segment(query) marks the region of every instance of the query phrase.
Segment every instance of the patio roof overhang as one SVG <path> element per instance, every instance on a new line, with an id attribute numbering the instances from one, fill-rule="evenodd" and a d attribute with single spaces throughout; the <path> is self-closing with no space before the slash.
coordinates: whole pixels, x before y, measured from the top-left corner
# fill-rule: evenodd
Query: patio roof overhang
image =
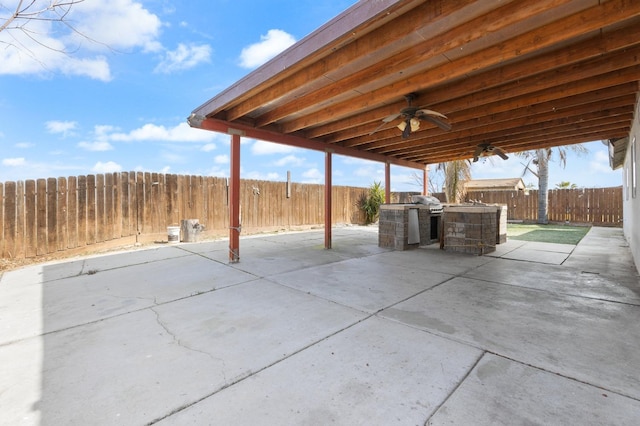
<path id="1" fill-rule="evenodd" d="M 239 148 L 241 136 L 325 152 L 325 187 L 331 187 L 331 153 L 335 153 L 384 162 L 386 199 L 390 200 L 390 164 L 395 164 L 423 170 L 425 191 L 428 164 L 478 157 L 478 146 L 487 147 L 489 152 L 514 152 L 600 140 L 613 140 L 629 136 L 638 94 L 640 75 L 640 0 L 524 0 L 498 1 L 446 0 L 378 0 L 358 3 L 193 111 L 188 121 L 191 126 L 232 135 L 230 195 L 230 262 L 239 261 Z M 395 127 L 408 117 L 399 116 L 411 95 L 411 106 L 444 113 L 452 128 L 448 132 L 427 119 L 408 136 Z M 325 190 L 325 248 L 331 248 L 331 190 Z"/>
<path id="2" fill-rule="evenodd" d="M 640 0 L 526 0 L 494 2 L 463 0 L 383 0 L 361 1 L 250 74 L 194 110 L 189 121 L 193 127 L 228 133 L 238 133 L 268 141 L 424 169 L 429 164 L 472 158 L 478 144 L 491 144 L 509 153 L 546 147 L 628 137 L 631 127 L 640 81 Z M 453 128 L 448 132 L 426 121 L 406 139 L 396 127 L 401 117 L 379 126 L 385 118 L 399 113 L 407 104 L 404 96 L 415 92 L 414 106 L 442 112 Z"/>

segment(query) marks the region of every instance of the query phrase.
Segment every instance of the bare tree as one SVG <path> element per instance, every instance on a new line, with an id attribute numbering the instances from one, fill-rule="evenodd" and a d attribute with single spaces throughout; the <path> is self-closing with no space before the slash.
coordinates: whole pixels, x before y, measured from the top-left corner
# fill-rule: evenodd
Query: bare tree
<path id="1" fill-rule="evenodd" d="M 69 13 L 74 6 L 85 0 L 19 0 L 14 7 L 10 7 L 0 2 L 0 32 L 9 33 L 11 36 L 8 41 L 0 39 L 0 43 L 5 45 L 23 50 L 30 50 L 19 39 L 10 33 L 18 32 L 34 42 L 49 49 L 68 53 L 42 41 L 43 35 L 38 30 L 33 28 L 33 24 L 39 22 L 45 22 L 63 25 L 71 31 L 87 39 L 86 35 L 80 34 L 70 23 L 68 19 Z"/>

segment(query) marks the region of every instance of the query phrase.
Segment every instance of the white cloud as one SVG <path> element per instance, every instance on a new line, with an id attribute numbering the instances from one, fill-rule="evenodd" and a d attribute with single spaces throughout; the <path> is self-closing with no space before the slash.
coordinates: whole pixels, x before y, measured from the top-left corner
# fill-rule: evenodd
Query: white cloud
<path id="1" fill-rule="evenodd" d="M 105 162 L 105 163 L 99 161 L 93 166 L 92 171 L 96 173 L 107 173 L 120 172 L 123 168 L 118 164 L 112 161 Z"/>
<path id="2" fill-rule="evenodd" d="M 609 154 L 605 151 L 598 151 L 593 155 L 593 159 L 589 162 L 590 170 L 597 173 L 614 173 L 613 169 L 609 166 Z"/>
<path id="3" fill-rule="evenodd" d="M 217 164 L 228 164 L 230 163 L 230 159 L 228 155 L 218 155 L 214 158 L 214 162 Z"/>
<path id="4" fill-rule="evenodd" d="M 279 174 L 275 172 L 263 173 L 256 171 L 251 171 L 253 172 L 248 172 L 244 174 L 243 178 L 247 179 L 260 180 L 264 180 L 275 181 L 279 179 L 280 175 Z"/>
<path id="5" fill-rule="evenodd" d="M 162 47 L 157 40 L 162 24 L 158 17 L 144 8 L 142 3 L 131 0 L 110 0 L 109 2 L 97 1 L 86 1 L 76 4 L 72 10 L 71 18 L 77 23 L 75 27 L 79 33 L 111 48 L 118 49 L 130 49 L 141 47 L 146 51 L 157 51 Z M 96 47 L 94 43 L 88 47 Z M 75 41 L 79 41 L 75 35 Z"/>
<path id="6" fill-rule="evenodd" d="M 208 143 L 210 144 L 206 144 L 200 149 L 205 152 L 210 152 L 216 149 L 216 145 L 213 143 Z"/>
<path id="7" fill-rule="evenodd" d="M 304 164 L 305 160 L 304 158 L 298 157 L 294 155 L 288 155 L 274 162 L 274 165 L 279 167 L 288 166 L 286 165 L 295 166 L 301 166 Z"/>
<path id="8" fill-rule="evenodd" d="M 113 146 L 109 142 L 105 141 L 95 141 L 93 142 L 81 142 L 77 144 L 78 147 L 84 149 L 88 151 L 105 151 L 112 150 Z"/>
<path id="9" fill-rule="evenodd" d="M 186 123 L 181 123 L 176 126 L 168 128 L 162 125 L 146 124 L 139 128 L 135 129 L 128 133 L 114 133 L 109 135 L 109 140 L 126 142 L 139 141 L 158 141 L 181 142 L 208 142 L 216 138 L 217 133 L 192 128 Z"/>
<path id="10" fill-rule="evenodd" d="M 272 154 L 289 153 L 296 149 L 291 146 L 262 141 L 257 141 L 252 145 L 251 150 L 252 154 L 257 155 L 268 155 Z"/>
<path id="11" fill-rule="evenodd" d="M 24 166 L 26 163 L 25 158 L 21 157 L 17 157 L 19 158 L 6 158 L 2 160 L 2 165 L 7 166 L 15 167 Z"/>
<path id="12" fill-rule="evenodd" d="M 324 174 L 316 168 L 313 168 L 306 171 L 302 174 L 303 178 L 304 178 L 303 183 L 320 183 L 322 182 L 324 178 Z"/>
<path id="13" fill-rule="evenodd" d="M 229 172 L 228 168 L 221 168 L 216 166 L 212 168 L 208 171 L 208 175 L 211 176 L 223 177 L 227 177 L 229 176 Z"/>
<path id="14" fill-rule="evenodd" d="M 266 35 L 261 35 L 261 41 L 244 48 L 241 53 L 240 58 L 240 65 L 245 68 L 254 68 L 266 62 L 295 43 L 296 41 L 293 36 L 279 29 L 270 29 Z"/>
<path id="15" fill-rule="evenodd" d="M 22 149 L 27 149 L 32 147 L 36 145 L 32 144 L 34 143 L 26 142 L 15 143 L 15 147 Z"/>
<path id="16" fill-rule="evenodd" d="M 209 62 L 211 53 L 211 47 L 205 44 L 201 45 L 187 45 L 180 43 L 176 49 L 172 51 L 166 51 L 162 60 L 153 71 L 167 74 L 192 68 L 203 62 Z"/>
<path id="17" fill-rule="evenodd" d="M 383 175 L 384 169 L 380 170 L 380 168 L 375 169 L 377 168 L 371 165 L 367 165 L 369 166 L 360 167 L 354 170 L 353 173 L 354 176 L 372 178 L 377 178 L 381 175 Z"/>
<path id="18" fill-rule="evenodd" d="M 83 76 L 107 82 L 112 79 L 110 68 L 106 56 L 96 55 L 94 51 L 106 52 L 110 49 L 121 50 L 139 48 L 149 51 L 158 51 L 162 47 L 157 40 L 161 26 L 159 18 L 144 8 L 141 3 L 130 0 L 113 0 L 108 2 L 92 1 L 78 2 L 71 7 L 63 23 L 57 22 L 58 16 L 55 11 L 44 13 L 41 20 L 31 20 L 24 25 L 25 30 L 8 28 L 0 32 L 0 44 L 4 46 L 0 51 L 0 75 L 5 74 L 21 75 L 28 74 L 42 75 L 60 73 L 70 76 Z M 40 7 L 37 1 L 31 10 Z"/>
<path id="19" fill-rule="evenodd" d="M 107 60 L 102 56 L 79 58 L 64 53 L 66 46 L 58 41 L 43 34 L 38 43 L 20 33 L 13 39 L 3 38 L 4 30 L 0 35 L 0 44 L 5 46 L 0 52 L 0 75 L 48 74 L 58 72 L 70 76 L 83 76 L 98 80 L 107 82 L 112 79 Z M 78 51 L 75 55 L 81 55 Z"/>
<path id="20" fill-rule="evenodd" d="M 46 122 L 45 126 L 48 132 L 54 134 L 61 134 L 65 137 L 74 133 L 73 132 L 77 127 L 77 122 L 73 121 L 62 121 L 52 120 Z"/>

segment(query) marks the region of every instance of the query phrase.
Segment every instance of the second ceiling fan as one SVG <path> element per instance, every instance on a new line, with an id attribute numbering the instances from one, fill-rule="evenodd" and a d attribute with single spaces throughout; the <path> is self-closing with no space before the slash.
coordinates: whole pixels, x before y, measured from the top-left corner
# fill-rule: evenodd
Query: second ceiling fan
<path id="1" fill-rule="evenodd" d="M 397 125 L 398 129 L 402 131 L 402 138 L 408 138 L 411 133 L 417 131 L 419 128 L 421 120 L 429 121 L 445 131 L 450 131 L 452 127 L 449 123 L 445 121 L 447 118 L 444 114 L 431 110 L 412 106 L 412 102 L 417 96 L 414 92 L 405 96 L 408 106 L 402 109 L 399 113 L 391 115 L 383 119 L 381 125 L 369 134 L 374 133 L 388 123 L 402 117 L 402 121 Z"/>

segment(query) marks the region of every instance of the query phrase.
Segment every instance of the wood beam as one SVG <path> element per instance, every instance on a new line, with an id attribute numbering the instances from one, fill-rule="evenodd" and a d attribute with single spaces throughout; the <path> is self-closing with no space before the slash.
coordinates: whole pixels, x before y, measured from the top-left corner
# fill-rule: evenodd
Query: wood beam
<path id="1" fill-rule="evenodd" d="M 488 143 L 495 144 L 501 147 L 516 143 L 521 140 L 542 139 L 546 139 L 552 137 L 557 134 L 568 134 L 572 132 L 576 134 L 587 134 L 591 131 L 596 132 L 600 132 L 604 127 L 611 129 L 630 128 L 630 124 L 633 117 L 633 111 L 626 113 L 626 114 L 584 121 L 567 123 L 561 120 L 542 123 L 515 129 L 508 129 L 499 132 L 495 132 L 477 137 L 472 136 L 464 139 L 460 139 L 444 147 L 441 145 L 432 145 L 417 149 L 412 150 L 405 155 L 409 158 L 420 158 L 439 151 L 443 151 L 455 149 L 458 147 L 465 147 L 473 152 L 477 143 Z"/>
<path id="2" fill-rule="evenodd" d="M 466 78 L 466 79 L 431 90 L 418 97 L 415 102 L 419 105 L 428 104 L 430 108 L 445 112 L 453 117 L 458 118 L 453 112 L 469 108 L 469 96 L 477 92 L 483 93 L 478 98 L 482 100 L 493 96 L 486 90 L 503 86 L 507 83 L 516 82 L 516 89 L 526 87 L 527 78 L 547 72 L 550 78 L 563 74 L 569 76 L 574 75 L 550 71 L 564 68 L 568 72 L 572 72 L 567 67 L 572 64 L 583 63 L 582 69 L 586 60 L 601 58 L 608 54 L 632 47 L 640 42 L 640 25 L 634 25 L 588 39 L 574 45 L 569 49 L 559 49 L 540 56 L 521 61 Z M 361 136 L 366 136 L 380 124 L 380 117 L 390 116 L 405 106 L 404 102 L 390 105 L 361 114 L 356 117 L 350 117 L 305 131 L 305 136 L 311 138 L 322 136 L 325 141 L 330 143 Z M 505 93 L 504 89 L 499 93 Z"/>
<path id="3" fill-rule="evenodd" d="M 190 117 L 190 126 L 205 130 L 214 131 L 227 134 L 237 134 L 252 138 L 270 142 L 319 151 L 325 151 L 328 145 L 320 141 L 307 139 L 294 135 L 281 134 L 270 130 L 261 129 L 257 129 L 247 125 L 238 123 L 231 123 L 223 120 L 212 118 L 208 118 Z M 333 145 L 329 147 L 337 154 L 374 161 L 383 162 L 389 161 L 394 164 L 405 167 L 417 169 L 422 169 L 424 164 L 417 163 L 400 159 L 389 158 L 375 153 Z"/>
<path id="4" fill-rule="evenodd" d="M 303 128 L 321 125 L 329 117 L 334 120 L 351 115 L 355 110 L 367 110 L 373 104 L 390 102 L 397 98 L 399 93 L 403 93 L 421 91 L 456 78 L 462 78 L 478 69 L 489 68 L 565 43 L 574 38 L 633 17 L 640 15 L 640 2 L 629 2 L 625 0 L 611 0 L 583 11 L 547 24 L 506 41 L 452 61 L 429 70 L 423 70 L 412 75 L 370 91 L 364 95 L 323 107 L 322 115 L 316 112 L 282 124 L 282 132 L 289 133 Z"/>
<path id="5" fill-rule="evenodd" d="M 489 119 L 483 118 L 473 122 L 473 126 L 458 132 L 450 138 L 444 139 L 433 138 L 429 139 L 422 139 L 419 143 L 391 145 L 376 151 L 380 153 L 398 155 L 433 146 L 437 148 L 444 142 L 448 140 L 455 141 L 461 141 L 476 139 L 479 135 L 484 139 L 489 139 L 498 134 L 500 138 L 505 135 L 512 136 L 533 129 L 539 129 L 543 131 L 552 131 L 555 125 L 576 122 L 586 122 L 590 120 L 601 119 L 619 120 L 617 116 L 633 113 L 633 103 L 629 103 L 632 95 L 620 98 L 604 105 L 600 104 L 589 104 L 573 109 L 552 111 L 536 115 L 524 116 L 494 122 Z"/>
<path id="6" fill-rule="evenodd" d="M 310 109 L 309 113 L 315 113 L 323 100 L 330 99 L 340 94 L 351 92 L 355 95 L 360 87 L 378 79 L 383 75 L 400 75 L 405 70 L 430 59 L 484 37 L 489 33 L 497 32 L 528 19 L 568 1 L 550 0 L 520 0 L 505 5 L 439 34 L 434 34 L 429 37 L 419 38 L 422 42 L 411 46 L 407 49 L 385 58 L 377 57 L 375 63 L 350 74 L 338 81 L 291 100 L 291 102 L 274 108 L 257 118 L 256 125 L 260 127 L 277 121 L 289 115 Z M 433 23 L 435 27 L 439 27 L 438 22 L 443 16 L 437 16 Z M 427 17 L 422 17 L 417 14 L 424 22 L 432 23 Z"/>
<path id="7" fill-rule="evenodd" d="M 519 135 L 517 138 L 509 139 L 487 140 L 486 143 L 494 144 L 502 148 L 508 153 L 517 152 L 532 149 L 541 144 L 548 143 L 552 146 L 562 145 L 567 140 L 572 140 L 572 138 L 577 140 L 592 141 L 611 138 L 621 134 L 627 135 L 631 128 L 623 123 L 595 123 L 590 126 L 577 129 L 569 126 L 555 129 L 553 132 L 547 133 L 533 132 Z M 419 158 L 426 163 L 431 164 L 441 162 L 440 158 L 448 158 L 458 160 L 468 158 L 472 158 L 475 150 L 475 145 L 481 142 L 485 143 L 485 140 L 478 140 L 464 144 L 460 144 L 442 149 L 433 151 L 430 153 L 425 150 L 421 153 L 412 153 L 412 158 Z"/>
<path id="8" fill-rule="evenodd" d="M 526 144 L 519 145 L 516 149 L 512 150 L 509 154 L 521 152 L 534 149 L 548 148 L 591 142 L 599 140 L 605 140 L 611 138 L 620 138 L 628 136 L 628 131 L 623 130 L 614 132 L 607 130 L 600 133 L 585 135 L 576 135 L 557 137 L 548 140 L 542 139 L 538 139 L 535 141 L 531 141 Z M 471 159 L 474 155 L 463 155 L 459 153 L 443 153 L 429 158 L 429 164 L 435 164 L 458 160 Z"/>
<path id="9" fill-rule="evenodd" d="M 624 85 L 624 90 L 631 90 L 627 93 L 635 93 L 638 86 L 637 82 L 640 65 L 637 65 L 602 75 L 598 75 L 579 81 L 569 82 L 559 86 L 553 86 L 512 98 L 510 96 L 513 92 L 505 91 L 502 97 L 496 94 L 484 93 L 472 94 L 466 103 L 471 106 L 468 110 L 460 111 L 455 115 L 461 120 L 517 111 L 535 105 L 549 103 L 551 111 L 556 107 L 551 103 L 556 102 L 560 103 L 562 99 L 577 96 L 589 96 L 590 92 L 621 90 L 618 87 Z M 413 137 L 413 141 L 403 141 L 395 130 L 376 132 L 377 140 L 372 142 L 370 136 L 345 141 L 342 145 L 348 147 L 357 147 L 372 150 L 391 144 L 402 142 L 420 144 L 419 138 L 436 138 L 446 140 L 453 138 L 451 133 L 444 133 L 439 129 L 419 130 Z M 476 105 L 480 102 L 492 102 L 491 104 Z M 454 129 L 458 128 L 454 122 Z M 481 106 L 481 110 L 476 109 Z"/>
<path id="10" fill-rule="evenodd" d="M 348 44 L 358 37 L 371 31 L 371 26 L 392 18 L 397 14 L 412 8 L 422 2 L 418 0 L 378 0 L 374 2 L 358 2 L 323 26 L 299 42 L 293 47 L 262 66 L 259 72 L 250 73 L 235 84 L 196 109 L 192 114 L 205 117 L 214 115 L 230 106 L 239 100 L 245 100 L 277 82 L 285 80 L 300 69 L 315 61 Z"/>
<path id="11" fill-rule="evenodd" d="M 287 77 L 266 88 L 255 95 L 228 109 L 226 120 L 231 121 L 257 110 L 271 103 L 273 99 L 297 99 L 296 93 L 308 92 L 307 88 L 321 85 L 323 81 L 335 80 L 335 74 L 340 70 L 351 68 L 363 69 L 372 66 L 377 59 L 370 52 L 383 50 L 389 54 L 403 50 L 408 43 L 416 43 L 423 39 L 435 36 L 434 31 L 440 31 L 455 22 L 462 16 L 468 19 L 486 12 L 487 5 L 481 7 L 473 0 L 437 0 L 423 3 L 401 16 L 363 36 L 358 31 L 358 38 L 331 53 L 321 60 L 294 72 L 290 72 Z"/>

